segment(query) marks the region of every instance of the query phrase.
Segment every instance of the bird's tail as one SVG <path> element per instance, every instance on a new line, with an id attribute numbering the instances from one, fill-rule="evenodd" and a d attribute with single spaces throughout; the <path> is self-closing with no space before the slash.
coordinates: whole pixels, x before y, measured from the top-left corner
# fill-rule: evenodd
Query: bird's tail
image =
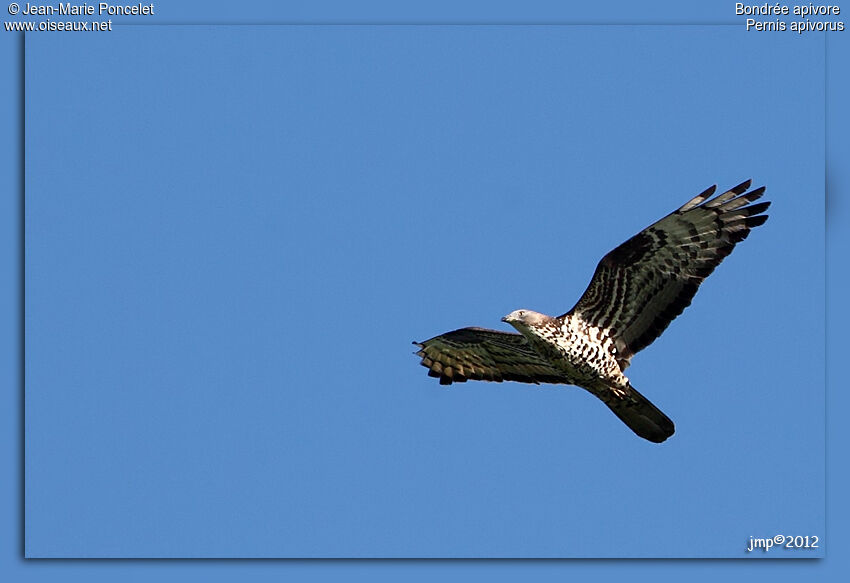
<path id="1" fill-rule="evenodd" d="M 674 423 L 663 413 L 629 384 L 628 392 L 622 397 L 611 397 L 603 400 L 619 419 L 625 423 L 634 433 L 643 438 L 656 443 L 660 443 L 672 436 L 675 430 Z"/>

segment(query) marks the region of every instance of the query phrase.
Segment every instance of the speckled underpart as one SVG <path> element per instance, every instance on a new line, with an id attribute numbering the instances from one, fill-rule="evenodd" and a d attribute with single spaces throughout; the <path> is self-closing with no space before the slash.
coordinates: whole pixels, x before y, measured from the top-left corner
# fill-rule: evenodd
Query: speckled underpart
<path id="1" fill-rule="evenodd" d="M 573 384 L 589 390 L 595 394 L 602 390 L 609 390 L 613 388 L 627 389 L 629 382 L 617 363 L 615 343 L 604 330 L 587 324 L 578 316 L 566 314 L 557 318 L 550 318 L 543 326 L 527 327 L 517 323 L 512 323 L 531 343 L 535 350 L 556 367 L 569 379 L 569 384 Z"/>

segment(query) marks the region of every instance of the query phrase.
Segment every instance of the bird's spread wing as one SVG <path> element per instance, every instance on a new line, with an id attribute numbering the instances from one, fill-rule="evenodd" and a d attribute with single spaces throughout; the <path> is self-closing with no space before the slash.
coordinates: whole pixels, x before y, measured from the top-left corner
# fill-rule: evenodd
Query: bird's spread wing
<path id="1" fill-rule="evenodd" d="M 579 315 L 585 322 L 608 331 L 615 341 L 621 368 L 625 369 L 633 355 L 653 342 L 690 303 L 700 284 L 732 250 L 736 244 L 747 237 L 751 229 L 764 223 L 768 216 L 762 214 L 771 203 L 750 204 L 764 195 L 764 186 L 746 193 L 752 182 L 747 181 L 714 198 L 715 187 L 711 187 L 674 212 L 639 233 L 607 254 L 599 263 L 588 288 L 570 313 Z"/>
<path id="2" fill-rule="evenodd" d="M 422 358 L 421 364 L 429 369 L 429 376 L 438 377 L 441 384 L 449 385 L 453 382 L 464 382 L 469 379 L 500 382 L 504 380 L 534 383 L 568 383 L 567 379 L 536 353 L 522 335 L 479 328 L 464 328 L 437 336 L 421 343 L 413 342 L 421 348 L 416 354 Z"/>

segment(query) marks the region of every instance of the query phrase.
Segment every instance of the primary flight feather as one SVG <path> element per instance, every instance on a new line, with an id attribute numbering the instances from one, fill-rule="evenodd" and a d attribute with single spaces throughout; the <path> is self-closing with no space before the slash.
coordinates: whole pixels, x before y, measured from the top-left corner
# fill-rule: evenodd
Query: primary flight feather
<path id="1" fill-rule="evenodd" d="M 748 192 L 752 181 L 747 181 L 714 198 L 715 185 L 609 252 L 599 263 L 586 291 L 570 311 L 556 318 L 528 310 L 517 310 L 501 319 L 518 330 L 519 334 L 479 328 L 462 328 L 416 344 L 422 365 L 443 384 L 476 380 L 579 385 L 599 398 L 638 436 L 660 444 L 674 433 L 674 423 L 631 385 L 624 373 L 635 353 L 650 345 L 691 302 L 700 284 L 752 229 L 765 223 L 770 202 L 753 203 L 764 194 L 764 186 Z"/>

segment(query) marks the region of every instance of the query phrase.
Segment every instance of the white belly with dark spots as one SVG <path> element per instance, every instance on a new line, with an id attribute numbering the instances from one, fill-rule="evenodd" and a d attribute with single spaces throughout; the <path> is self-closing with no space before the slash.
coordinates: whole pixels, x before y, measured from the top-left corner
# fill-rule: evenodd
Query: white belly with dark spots
<path id="1" fill-rule="evenodd" d="M 554 323 L 532 332 L 526 333 L 535 349 L 543 355 L 568 376 L 575 385 L 590 389 L 596 388 L 602 384 L 606 386 L 624 387 L 628 385 L 628 380 L 622 373 L 614 357 L 613 340 L 598 328 L 590 326 L 579 320 L 568 316 L 563 322 Z"/>

